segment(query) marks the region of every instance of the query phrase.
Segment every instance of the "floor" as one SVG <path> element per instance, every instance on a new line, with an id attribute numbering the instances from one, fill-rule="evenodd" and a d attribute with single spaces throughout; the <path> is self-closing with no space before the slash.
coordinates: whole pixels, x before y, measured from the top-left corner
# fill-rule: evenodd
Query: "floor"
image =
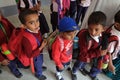
<path id="1" fill-rule="evenodd" d="M 20 78 L 14 78 L 16 77 L 12 74 L 10 72 L 8 68 L 4 66 L 1 66 L 3 72 L 2 73 L 1 75 L 0 73 L 0 80 L 37 80 L 39 79 L 35 78 L 36 77 L 32 74 L 30 69 L 18 69 L 22 72 L 23 76 L 23 77 L 19 79 Z M 56 73 L 55 68 L 54 62 L 49 59 L 48 53 L 46 49 L 45 48 L 43 54 L 44 52 L 44 65 L 48 66 L 47 67 L 47 71 L 43 72 L 43 74 L 47 76 L 47 80 L 56 80 L 55 75 L 55 71 Z M 50 19 L 49 14 L 50 10 L 49 12 L 49 7 L 45 5 L 49 5 L 50 1 L 48 0 L 42 0 L 43 4 L 42 2 L 43 6 L 42 7 L 43 11 L 44 15 L 45 13 L 46 18 L 48 21 L 49 26 L 51 27 L 50 23 L 49 22 Z M 20 23 L 17 17 L 17 15 L 15 15 L 7 17 L 16 27 L 19 27 Z M 78 70 L 77 74 L 78 80 L 92 80 L 88 77 L 90 76 L 86 76 L 82 75 Z M 64 74 L 62 74 L 65 80 L 71 80 L 71 76 L 70 71 L 67 71 L 67 70 L 62 73 Z M 99 80 L 112 80 L 110 79 L 103 74 L 102 73 L 98 75 Z M 89 65 L 87 68 L 89 69 Z M 73 62 L 72 63 L 73 65 Z"/>

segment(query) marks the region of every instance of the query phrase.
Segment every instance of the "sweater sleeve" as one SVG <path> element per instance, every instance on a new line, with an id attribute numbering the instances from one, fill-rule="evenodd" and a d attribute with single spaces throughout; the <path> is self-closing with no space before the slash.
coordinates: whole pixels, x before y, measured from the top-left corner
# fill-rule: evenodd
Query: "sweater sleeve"
<path id="1" fill-rule="evenodd" d="M 63 68 L 62 61 L 61 63 L 60 56 L 61 52 L 60 51 L 60 44 L 59 40 L 56 40 L 52 45 L 52 56 L 54 61 L 57 67 L 58 65 L 59 68 Z"/>
<path id="2" fill-rule="evenodd" d="M 6 58 L 3 57 L 1 51 L 0 53 L 0 62 L 1 62 Z"/>
<path id="3" fill-rule="evenodd" d="M 25 53 L 29 58 L 38 56 L 40 53 L 39 48 L 38 48 L 34 50 L 32 50 L 32 46 L 30 42 L 27 38 L 23 37 L 22 42 L 23 51 L 25 52 Z"/>
<path id="4" fill-rule="evenodd" d="M 86 33 L 81 33 L 83 34 L 78 35 L 79 39 L 80 51 L 80 56 L 79 57 L 81 61 L 89 62 L 91 58 L 99 57 L 100 55 L 100 50 L 98 48 L 98 44 L 97 43 L 92 41 L 91 39 L 91 41 L 87 41 L 86 38 Z M 93 47 L 93 45 L 94 45 L 94 46 Z"/>

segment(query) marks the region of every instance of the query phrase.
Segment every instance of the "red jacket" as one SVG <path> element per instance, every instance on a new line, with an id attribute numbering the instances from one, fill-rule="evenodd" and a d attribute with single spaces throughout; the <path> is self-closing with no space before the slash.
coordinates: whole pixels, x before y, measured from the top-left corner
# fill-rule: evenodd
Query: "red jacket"
<path id="1" fill-rule="evenodd" d="M 70 61 L 72 58 L 72 50 L 73 46 L 72 48 L 73 42 L 72 40 L 66 40 L 58 36 L 57 36 L 53 44 L 52 45 L 52 57 L 57 67 L 58 65 L 59 68 L 63 68 L 63 67 L 62 63 L 66 63 Z M 62 42 L 60 40 L 61 38 Z"/>
<path id="2" fill-rule="evenodd" d="M 90 36 L 87 29 L 85 29 L 81 30 L 78 34 L 79 39 L 80 51 L 79 60 L 85 62 L 90 62 L 91 59 L 96 57 L 96 58 L 100 56 L 99 44 L 92 38 Z"/>
<path id="3" fill-rule="evenodd" d="M 0 25 L 1 23 L 4 28 L 7 34 L 8 39 L 9 39 L 14 28 L 16 28 L 5 18 L 3 16 L 0 22 Z M 0 27 L 0 46 L 4 43 L 8 43 L 6 36 Z M 1 52 L 0 53 L 0 62 L 4 60 L 4 58 Z"/>

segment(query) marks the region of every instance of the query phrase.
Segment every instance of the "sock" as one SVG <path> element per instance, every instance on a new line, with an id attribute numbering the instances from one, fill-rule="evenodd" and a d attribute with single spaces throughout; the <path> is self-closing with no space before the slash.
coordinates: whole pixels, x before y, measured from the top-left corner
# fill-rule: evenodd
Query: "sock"
<path id="1" fill-rule="evenodd" d="M 57 72 L 56 75 L 60 80 L 62 77 L 61 72 Z"/>

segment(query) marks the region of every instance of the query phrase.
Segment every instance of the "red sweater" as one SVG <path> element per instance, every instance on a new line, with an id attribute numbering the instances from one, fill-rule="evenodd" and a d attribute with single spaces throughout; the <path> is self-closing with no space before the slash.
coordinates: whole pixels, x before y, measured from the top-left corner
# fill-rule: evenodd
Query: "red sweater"
<path id="1" fill-rule="evenodd" d="M 42 51 L 41 52 L 38 48 L 40 47 L 42 40 L 42 37 L 40 32 L 38 33 L 30 33 L 32 34 L 37 38 L 36 41 L 39 40 L 40 44 L 39 46 L 37 46 L 39 47 L 34 50 L 31 49 L 33 48 L 31 43 L 30 42 L 27 38 L 23 37 L 22 42 L 23 49 L 24 53 L 28 56 L 26 57 L 32 58 L 38 56 Z"/>
<path id="2" fill-rule="evenodd" d="M 6 32 L 8 38 L 10 38 L 12 32 L 15 27 L 5 18 L 3 16 L 0 22 L 0 25 L 1 23 L 4 28 Z M 0 27 L 0 47 L 3 43 L 7 43 L 8 42 L 5 34 L 4 33 Z M 1 51 L 0 53 L 0 62 L 4 60 L 4 56 L 3 58 Z"/>
<path id="3" fill-rule="evenodd" d="M 59 68 L 63 68 L 63 67 L 62 63 L 66 63 L 70 61 L 72 58 L 72 49 L 73 41 L 71 40 L 66 40 L 62 38 L 61 38 L 63 42 L 63 46 L 62 46 L 60 41 L 59 38 L 60 37 L 57 37 L 52 45 L 52 56 L 54 61 L 57 67 L 58 65 Z M 62 50 L 60 49 L 63 48 Z"/>
<path id="4" fill-rule="evenodd" d="M 78 35 L 79 39 L 80 51 L 79 60 L 85 62 L 90 62 L 92 58 L 96 58 L 100 56 L 99 43 L 98 43 L 92 38 L 90 36 L 87 30 L 88 29 L 84 29 L 80 31 Z"/>

